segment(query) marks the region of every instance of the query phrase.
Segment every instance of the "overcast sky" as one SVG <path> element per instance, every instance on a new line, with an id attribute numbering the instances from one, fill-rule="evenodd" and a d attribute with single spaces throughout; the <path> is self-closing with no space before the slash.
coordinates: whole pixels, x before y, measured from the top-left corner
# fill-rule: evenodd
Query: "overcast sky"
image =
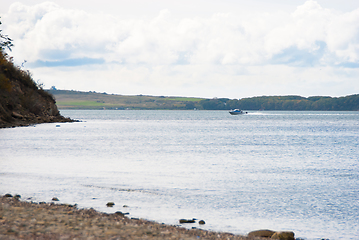
<path id="1" fill-rule="evenodd" d="M 128 95 L 149 95 L 240 98 L 265 95 L 342 96 L 359 93 L 359 0 L 353 0 L 250 0 L 183 0 L 179 1 L 165 0 L 104 0 L 100 1 L 66 0 L 43 1 L 37 0 L 22 0 L 16 1 L 0 0 L 1 30 L 14 40 L 15 47 L 9 54 L 14 57 L 16 63 L 24 69 L 32 72 L 34 80 L 43 83 L 46 89 L 54 86 L 59 89 L 103 92 Z"/>

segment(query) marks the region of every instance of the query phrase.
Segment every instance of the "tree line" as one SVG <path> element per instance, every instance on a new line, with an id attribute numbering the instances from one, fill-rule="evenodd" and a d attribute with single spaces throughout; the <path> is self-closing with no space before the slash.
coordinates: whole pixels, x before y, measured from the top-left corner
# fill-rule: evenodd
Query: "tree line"
<path id="1" fill-rule="evenodd" d="M 359 111 L 359 94 L 342 97 L 314 96 L 309 98 L 298 96 L 265 96 L 248 98 L 238 99 L 219 98 L 202 100 L 195 104 L 194 105 L 195 108 L 205 110 L 228 110 L 232 109 L 255 110 L 282 110 L 301 111 L 310 110 L 315 111 L 319 110 L 324 111 Z"/>

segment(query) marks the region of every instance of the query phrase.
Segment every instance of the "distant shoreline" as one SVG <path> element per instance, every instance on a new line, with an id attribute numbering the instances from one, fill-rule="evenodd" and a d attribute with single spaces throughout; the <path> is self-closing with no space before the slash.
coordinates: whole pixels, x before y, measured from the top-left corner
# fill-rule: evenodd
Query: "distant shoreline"
<path id="1" fill-rule="evenodd" d="M 260 111 L 258 110 L 265 110 L 303 111 L 359 111 L 359 94 L 356 94 L 343 97 L 332 97 L 322 96 L 304 97 L 292 95 L 286 96 L 264 96 L 238 99 L 220 98 L 207 99 L 207 98 L 182 97 L 174 96 L 160 96 L 138 95 L 129 96 L 94 92 L 87 92 L 51 89 L 46 91 L 55 97 L 58 109 L 80 109 L 89 110 L 94 109 L 98 110 L 103 109 L 126 110 L 124 109 L 137 110 L 227 110 L 236 109 Z"/>

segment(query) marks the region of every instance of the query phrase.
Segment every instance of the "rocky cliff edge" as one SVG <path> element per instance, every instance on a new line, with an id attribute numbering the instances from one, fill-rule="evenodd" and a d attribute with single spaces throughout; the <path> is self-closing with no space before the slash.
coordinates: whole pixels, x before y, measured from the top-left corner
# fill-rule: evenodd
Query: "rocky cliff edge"
<path id="1" fill-rule="evenodd" d="M 23 126 L 27 126 L 32 124 L 56 122 L 71 122 L 75 121 L 61 116 L 57 108 L 55 100 L 53 96 L 45 91 L 34 82 L 29 71 L 25 71 L 14 65 L 11 58 L 1 50 L 0 53 L 0 128 Z"/>

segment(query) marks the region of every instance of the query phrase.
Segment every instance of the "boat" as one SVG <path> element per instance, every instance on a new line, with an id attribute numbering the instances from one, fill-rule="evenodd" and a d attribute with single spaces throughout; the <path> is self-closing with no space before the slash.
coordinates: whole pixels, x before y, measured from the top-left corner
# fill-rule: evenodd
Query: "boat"
<path id="1" fill-rule="evenodd" d="M 242 112 L 244 111 L 237 109 L 235 109 L 228 112 L 232 115 L 246 114 L 248 112 Z"/>

